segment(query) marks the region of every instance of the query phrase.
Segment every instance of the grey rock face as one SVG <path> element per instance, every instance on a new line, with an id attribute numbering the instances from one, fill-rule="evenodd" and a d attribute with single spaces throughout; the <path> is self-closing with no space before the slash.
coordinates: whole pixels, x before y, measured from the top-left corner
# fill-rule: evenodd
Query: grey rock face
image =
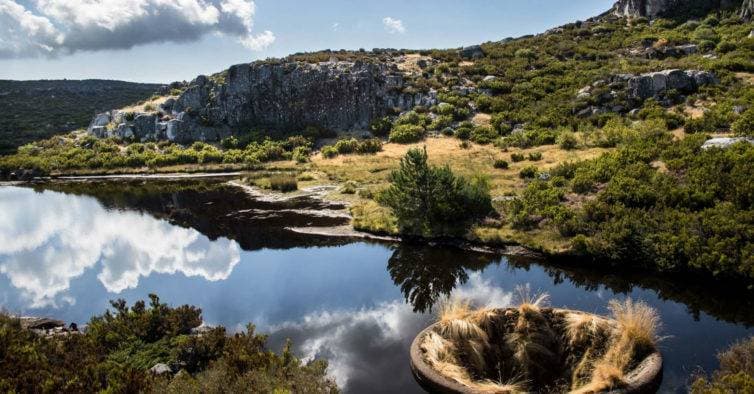
<path id="1" fill-rule="evenodd" d="M 95 115 L 87 130 L 89 133 L 93 133 L 93 129 L 96 127 L 101 127 L 105 126 L 111 122 L 111 112 L 106 112 Z"/>
<path id="2" fill-rule="evenodd" d="M 669 90 L 675 90 L 683 94 L 693 93 L 701 86 L 718 83 L 717 78 L 711 72 L 692 70 L 685 71 L 679 70 L 666 70 L 662 71 L 649 73 L 631 77 L 627 80 L 628 98 L 642 101 L 652 97 L 655 97 Z"/>
<path id="3" fill-rule="evenodd" d="M 467 59 L 476 59 L 484 57 L 485 54 L 480 45 L 475 45 L 473 46 L 465 47 L 459 50 L 459 54 L 462 58 Z"/>
<path id="4" fill-rule="evenodd" d="M 679 11 L 696 11 L 703 13 L 713 10 L 730 8 L 735 5 L 736 0 L 618 0 L 613 8 L 613 13 L 618 16 L 623 17 L 643 17 L 654 18 L 664 16 L 672 16 Z M 745 2 L 752 2 L 752 0 L 745 0 Z"/>
<path id="5" fill-rule="evenodd" d="M 366 129 L 373 118 L 385 115 L 388 109 L 397 108 L 404 110 L 410 109 L 417 105 L 433 105 L 437 103 L 436 92 L 403 92 L 404 83 L 402 75 L 390 65 L 358 62 L 329 62 L 317 64 L 297 63 L 268 64 L 264 63 L 244 64 L 233 66 L 229 69 L 224 82 L 218 83 L 201 76 L 191 83 L 187 90 L 168 108 L 168 101 L 164 105 L 165 112 L 174 113 L 178 121 L 166 125 L 166 138 L 180 141 L 221 139 L 237 131 L 243 131 L 253 127 L 299 131 L 311 125 L 336 131 Z"/>
<path id="6" fill-rule="evenodd" d="M 740 14 L 741 18 L 747 20 L 751 20 L 754 15 L 754 0 L 744 0 L 742 5 L 741 7 Z M 752 31 L 752 32 L 749 37 L 750 37 L 754 36 L 754 31 Z"/>

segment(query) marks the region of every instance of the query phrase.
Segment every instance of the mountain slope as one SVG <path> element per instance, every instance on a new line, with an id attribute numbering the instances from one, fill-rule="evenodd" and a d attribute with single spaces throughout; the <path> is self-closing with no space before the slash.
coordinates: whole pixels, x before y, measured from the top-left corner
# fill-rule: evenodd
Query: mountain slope
<path id="1" fill-rule="evenodd" d="M 11 153 L 19 146 L 29 142 L 87 126 L 94 113 L 125 105 L 146 99 L 155 93 L 161 85 L 102 80 L 60 80 L 20 81 L 0 80 L 0 150 L 0 154 Z"/>

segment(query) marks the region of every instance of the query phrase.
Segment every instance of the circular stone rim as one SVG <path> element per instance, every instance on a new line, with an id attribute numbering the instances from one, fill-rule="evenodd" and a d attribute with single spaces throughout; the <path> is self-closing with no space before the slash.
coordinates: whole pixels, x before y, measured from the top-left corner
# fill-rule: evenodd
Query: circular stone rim
<path id="1" fill-rule="evenodd" d="M 424 361 L 421 344 L 425 336 L 439 324 L 439 321 L 423 329 L 413 340 L 410 349 L 410 364 L 413 376 L 419 385 L 429 392 L 447 393 L 479 394 L 480 392 L 450 379 L 440 374 Z M 661 384 L 663 375 L 663 360 L 660 351 L 656 349 L 653 353 L 649 354 L 632 370 L 626 374 L 626 386 L 609 392 L 613 393 L 631 394 L 646 393 L 655 393 Z M 608 319 L 602 316 L 575 310 L 561 309 L 552 309 L 553 311 L 583 314 Z M 504 308 L 496 310 L 503 312 L 509 310 L 514 312 L 517 308 Z"/>

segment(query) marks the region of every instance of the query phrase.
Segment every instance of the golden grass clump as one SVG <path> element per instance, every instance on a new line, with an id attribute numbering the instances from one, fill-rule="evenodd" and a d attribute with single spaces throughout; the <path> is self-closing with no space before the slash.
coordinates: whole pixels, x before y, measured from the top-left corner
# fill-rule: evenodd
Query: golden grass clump
<path id="1" fill-rule="evenodd" d="M 609 390 L 621 387 L 625 384 L 625 375 L 631 367 L 633 362 L 654 350 L 660 323 L 659 316 L 656 311 L 644 302 L 635 302 L 629 298 L 622 302 L 614 300 L 609 302 L 609 308 L 617 326 L 612 331 L 603 356 L 590 361 L 593 365 L 590 381 L 573 392 L 577 393 L 588 393 Z"/>

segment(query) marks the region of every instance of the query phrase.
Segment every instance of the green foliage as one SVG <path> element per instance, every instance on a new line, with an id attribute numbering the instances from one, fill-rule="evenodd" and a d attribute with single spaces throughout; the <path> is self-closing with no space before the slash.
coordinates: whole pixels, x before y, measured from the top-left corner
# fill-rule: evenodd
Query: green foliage
<path id="1" fill-rule="evenodd" d="M 539 173 L 537 167 L 533 166 L 528 166 L 519 171 L 519 177 L 523 179 L 531 179 L 537 177 Z"/>
<path id="2" fill-rule="evenodd" d="M 563 132 L 558 138 L 558 144 L 561 149 L 568 150 L 572 150 L 578 148 L 578 140 L 573 132 Z"/>
<path id="3" fill-rule="evenodd" d="M 554 218 L 563 208 L 559 207 L 559 204 L 562 199 L 564 194 L 562 190 L 550 183 L 539 180 L 529 183 L 521 196 L 511 201 L 506 210 L 510 221 L 514 228 L 523 229 L 530 229 L 536 227 L 540 221 L 546 218 Z"/>
<path id="4" fill-rule="evenodd" d="M 492 128 L 488 126 L 478 126 L 473 128 L 470 135 L 470 140 L 474 142 L 482 145 L 491 143 L 498 138 L 497 132 Z"/>
<path id="5" fill-rule="evenodd" d="M 754 137 L 754 109 L 749 109 L 739 116 L 733 123 L 731 127 L 732 131 L 741 136 L 745 136 Z"/>
<path id="6" fill-rule="evenodd" d="M 712 378 L 701 377 L 695 381 L 691 388 L 691 393 L 697 394 L 749 393 L 754 392 L 754 338 L 750 338 L 732 345 L 727 351 L 718 354 L 718 358 L 720 363 L 720 368 L 712 374 Z"/>
<path id="7" fill-rule="evenodd" d="M 416 125 L 406 124 L 402 124 L 394 127 L 389 136 L 389 141 L 394 143 L 398 143 L 405 144 L 417 142 L 423 139 L 425 135 L 425 131 L 423 127 Z"/>
<path id="8" fill-rule="evenodd" d="M 324 158 L 331 158 L 341 154 L 374 154 L 382 150 L 382 141 L 376 138 L 362 140 L 358 140 L 354 138 L 349 139 L 338 140 L 335 145 L 323 147 L 321 151 Z"/>
<path id="9" fill-rule="evenodd" d="M 66 137 L 57 137 L 21 147 L 16 155 L 0 157 L 0 174 L 18 169 L 36 169 L 43 173 L 88 169 L 112 169 L 150 167 L 154 168 L 186 164 L 234 164 L 243 166 L 254 165 L 263 162 L 292 159 L 295 150 L 298 161 L 305 159 L 310 148 L 310 141 L 302 137 L 290 137 L 283 141 L 264 140 L 260 142 L 251 142 L 243 149 L 234 148 L 223 150 L 213 145 L 202 142 L 196 142 L 188 147 L 164 141 L 158 144 L 150 143 L 133 143 L 129 144 L 113 139 L 105 139 L 99 140 L 90 136 L 81 136 L 71 135 Z"/>
<path id="10" fill-rule="evenodd" d="M 393 123 L 389 117 L 382 117 L 384 118 L 379 118 L 372 121 L 369 127 L 372 133 L 376 136 L 380 137 L 387 136 L 392 128 L 393 127 Z"/>
<path id="11" fill-rule="evenodd" d="M 391 186 L 379 196 L 379 202 L 392 209 L 397 219 L 400 232 L 405 235 L 428 237 L 451 235 L 462 235 L 470 224 L 492 212 L 491 200 L 487 183 L 485 179 L 472 179 L 471 181 L 453 174 L 449 167 L 437 167 L 429 165 L 426 150 L 411 149 L 401 161 L 400 168 L 391 174 Z"/>
<path id="12" fill-rule="evenodd" d="M 326 376 L 326 364 L 323 360 L 304 364 L 291 353 L 289 344 L 280 355 L 265 349 L 266 336 L 254 334 L 254 325 L 249 325 L 246 331 L 227 337 L 224 327 L 216 327 L 196 336 L 190 332 L 202 323 L 201 310 L 187 305 L 174 308 L 162 303 L 156 295 L 150 295 L 149 305 L 140 300 L 129 308 L 123 300 L 111 301 L 113 310 L 92 318 L 85 333 L 46 337 L 21 328 L 20 320 L 0 313 L 0 341 L 3 345 L 0 355 L 0 390 L 8 392 L 165 392 L 177 388 L 194 392 L 203 387 L 212 392 L 222 392 L 234 387 L 253 387 L 270 391 L 306 388 L 319 392 L 333 392 L 338 390 Z M 147 370 L 158 362 L 186 371 L 172 379 L 172 375 L 156 377 Z"/>
<path id="13" fill-rule="evenodd" d="M 525 160 L 525 155 L 522 153 L 515 153 L 511 154 L 511 160 L 515 163 L 520 162 Z"/>
<path id="14" fill-rule="evenodd" d="M 495 161 L 493 165 L 495 169 L 507 169 L 509 168 L 509 164 L 507 161 L 500 159 L 496 160 Z"/>
<path id="15" fill-rule="evenodd" d="M 530 154 L 529 152 L 528 159 L 530 161 L 538 161 L 542 160 L 543 156 L 541 152 L 531 152 Z"/>

